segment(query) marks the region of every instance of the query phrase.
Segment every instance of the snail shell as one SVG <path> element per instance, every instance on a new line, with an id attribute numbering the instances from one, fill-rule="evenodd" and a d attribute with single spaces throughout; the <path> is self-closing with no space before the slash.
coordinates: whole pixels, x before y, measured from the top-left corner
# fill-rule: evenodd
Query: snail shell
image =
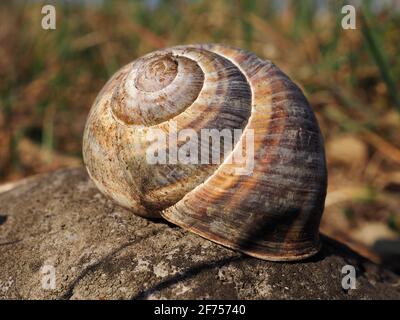
<path id="1" fill-rule="evenodd" d="M 215 242 L 258 258 L 275 261 L 300 260 L 315 254 L 319 249 L 319 225 L 324 205 L 327 183 L 327 174 L 323 142 L 317 121 L 303 93 L 281 70 L 268 60 L 262 60 L 251 53 L 227 46 L 206 44 L 181 46 L 156 51 L 136 60 L 117 71 L 100 92 L 89 114 L 83 138 L 83 156 L 89 175 L 101 191 L 121 205 L 144 217 L 162 217 L 175 224 Z M 178 161 L 161 164 L 152 164 L 147 161 L 146 153 L 151 146 L 148 137 L 155 129 L 172 137 L 189 128 L 201 136 L 201 129 L 241 130 L 242 135 L 235 143 L 231 154 L 222 156 L 221 163 L 183 163 Z M 251 172 L 241 173 L 245 165 L 234 156 L 238 151 L 248 155 L 251 148 L 252 154 Z M 165 145 L 164 150 L 173 161 L 171 146 Z M 178 147 L 187 142 L 178 140 Z M 254 140 L 249 140 L 250 133 Z"/>

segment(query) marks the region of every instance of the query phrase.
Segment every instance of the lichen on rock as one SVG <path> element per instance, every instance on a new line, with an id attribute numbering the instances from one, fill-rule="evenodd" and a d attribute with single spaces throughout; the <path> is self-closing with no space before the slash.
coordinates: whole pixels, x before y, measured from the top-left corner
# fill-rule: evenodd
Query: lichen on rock
<path id="1" fill-rule="evenodd" d="M 333 240 L 323 237 L 323 248 L 319 254 L 310 259 L 294 263 L 280 263 L 264 261 L 238 253 L 183 230 L 161 220 L 149 220 L 136 216 L 105 198 L 91 182 L 83 168 L 59 171 L 33 179 L 10 190 L 0 194 L 0 214 L 3 218 L 0 227 L 0 298 L 7 299 L 381 299 L 385 298 L 400 299 L 400 280 L 398 276 L 366 260 Z M 342 289 L 342 267 L 347 264 L 354 265 L 357 275 L 355 290 Z M 48 270 L 54 270 L 55 288 L 48 288 L 45 281 L 49 275 Z"/>

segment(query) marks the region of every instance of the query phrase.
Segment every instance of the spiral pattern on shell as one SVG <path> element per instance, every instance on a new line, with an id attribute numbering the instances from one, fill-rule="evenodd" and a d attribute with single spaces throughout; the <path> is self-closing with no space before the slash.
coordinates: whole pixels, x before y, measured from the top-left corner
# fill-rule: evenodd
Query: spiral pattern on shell
<path id="1" fill-rule="evenodd" d="M 277 261 L 298 260 L 311 256 L 320 250 L 318 230 L 326 193 L 327 175 L 323 142 L 316 118 L 301 90 L 274 64 L 243 50 L 225 46 L 208 44 L 181 46 L 156 51 L 136 60 L 117 71 L 98 95 L 90 112 L 84 132 L 83 151 L 84 161 L 90 176 L 101 191 L 136 214 L 148 217 L 160 217 L 208 239 L 258 258 Z M 199 134 L 203 128 L 232 131 L 242 129 L 242 136 L 235 142 L 233 153 L 226 156 L 221 152 L 221 163 L 207 163 L 195 164 L 174 162 L 154 165 L 146 162 L 146 151 L 151 146 L 146 136 L 152 130 L 157 129 L 171 137 L 189 128 Z M 251 131 L 253 137 L 253 166 L 250 174 L 234 174 L 235 170 L 243 169 L 243 163 L 239 163 L 232 155 L 236 152 L 246 153 L 246 138 Z M 184 145 L 187 141 L 178 141 L 178 147 Z M 166 155 L 172 151 L 165 146 Z"/>

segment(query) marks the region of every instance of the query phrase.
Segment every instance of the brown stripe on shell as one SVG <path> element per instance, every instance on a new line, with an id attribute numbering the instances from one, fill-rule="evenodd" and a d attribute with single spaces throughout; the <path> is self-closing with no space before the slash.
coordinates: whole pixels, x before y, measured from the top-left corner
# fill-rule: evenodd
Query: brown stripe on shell
<path id="1" fill-rule="evenodd" d="M 299 89 L 276 67 L 240 50 L 217 46 L 207 46 L 208 49 L 228 58 L 240 67 L 247 76 L 253 91 L 253 110 L 246 129 L 255 129 L 255 150 L 264 151 L 264 156 L 255 155 L 255 166 L 252 176 L 227 176 L 222 169 L 224 164 L 203 184 L 188 194 L 174 206 L 164 211 L 163 215 L 166 219 L 202 236 L 227 246 L 260 258 L 272 260 L 296 260 L 315 254 L 318 250 L 318 228 L 326 191 L 326 172 L 322 138 L 315 118 L 306 100 Z M 225 182 L 221 188 L 221 181 Z"/>

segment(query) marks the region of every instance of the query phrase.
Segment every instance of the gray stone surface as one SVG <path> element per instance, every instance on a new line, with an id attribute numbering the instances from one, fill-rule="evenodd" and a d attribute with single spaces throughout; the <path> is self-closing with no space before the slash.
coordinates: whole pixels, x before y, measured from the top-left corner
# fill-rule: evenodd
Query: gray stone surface
<path id="1" fill-rule="evenodd" d="M 311 298 L 332 299 L 359 299 L 400 298 L 400 282 L 399 277 L 365 260 L 336 242 L 324 237 L 322 252 L 313 258 L 299 263 L 278 263 L 263 261 L 242 255 L 163 222 L 147 220 L 133 215 L 102 196 L 90 180 L 83 169 L 70 169 L 32 179 L 0 195 L 0 298 L 59 299 L 196 299 L 200 298 L 227 299 L 307 299 Z M 357 272 L 357 289 L 345 291 L 341 286 L 341 268 L 347 264 L 355 265 Z M 55 266 L 56 286 L 54 290 L 42 288 L 43 265 Z"/>

